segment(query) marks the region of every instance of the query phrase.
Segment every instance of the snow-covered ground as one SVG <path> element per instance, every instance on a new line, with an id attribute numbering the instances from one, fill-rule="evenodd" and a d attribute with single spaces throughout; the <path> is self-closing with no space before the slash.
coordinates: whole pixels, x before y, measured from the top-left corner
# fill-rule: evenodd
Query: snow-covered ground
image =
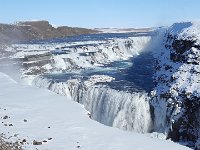
<path id="1" fill-rule="evenodd" d="M 95 30 L 100 31 L 102 33 L 123 33 L 138 32 L 148 32 L 153 30 L 153 28 L 145 28 L 141 29 L 129 28 L 95 28 Z"/>
<path id="2" fill-rule="evenodd" d="M 7 140 L 18 141 L 22 141 L 24 138 L 24 149 L 53 150 L 62 150 L 66 149 L 71 150 L 75 149 L 100 150 L 166 150 L 187 150 L 188 148 L 169 141 L 152 138 L 144 134 L 140 134 L 122 131 L 118 129 L 105 126 L 89 118 L 88 113 L 81 105 L 70 100 L 70 97 L 64 97 L 49 91 L 24 85 L 21 85 L 13 80 L 8 76 L 0 72 L 0 101 L 1 105 L 0 106 L 1 122 L 0 132 L 11 138 Z M 42 142 L 42 145 L 33 145 L 34 140 L 38 142 Z"/>

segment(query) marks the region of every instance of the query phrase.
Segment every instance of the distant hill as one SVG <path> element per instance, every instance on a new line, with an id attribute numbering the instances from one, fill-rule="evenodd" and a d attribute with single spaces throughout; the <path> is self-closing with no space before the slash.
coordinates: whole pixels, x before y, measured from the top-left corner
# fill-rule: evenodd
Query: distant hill
<path id="1" fill-rule="evenodd" d="M 58 38 L 62 37 L 78 35 L 85 34 L 89 34 L 96 33 L 99 31 L 83 28 L 72 27 L 64 26 L 58 27 L 56 28 L 51 25 L 48 21 L 29 21 L 25 22 L 19 22 L 16 24 L 0 24 L 0 44 L 3 43 L 11 43 L 19 41 L 29 40 L 40 39 Z"/>

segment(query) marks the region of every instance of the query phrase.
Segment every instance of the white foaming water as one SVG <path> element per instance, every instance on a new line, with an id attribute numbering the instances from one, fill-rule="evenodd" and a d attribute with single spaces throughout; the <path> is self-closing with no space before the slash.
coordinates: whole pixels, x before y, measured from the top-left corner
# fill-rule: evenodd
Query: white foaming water
<path id="1" fill-rule="evenodd" d="M 150 131 L 152 126 L 152 122 L 150 112 L 149 99 L 146 93 L 128 93 L 124 91 L 119 91 L 103 86 L 92 86 L 82 93 L 82 100 L 81 102 L 90 113 L 91 111 L 92 118 L 104 124 L 122 129 L 127 130 L 145 133 Z"/>
<path id="2" fill-rule="evenodd" d="M 71 95 L 67 84 L 62 82 L 55 82 L 45 78 L 41 77 L 37 76 L 39 77 L 35 77 L 32 82 L 31 84 L 36 86 L 40 88 L 45 88 L 50 90 L 56 93 L 61 95 L 70 97 Z"/>
<path id="3" fill-rule="evenodd" d="M 18 51 L 10 58 L 22 58 L 30 56 L 45 54 L 49 56 L 46 58 L 42 56 L 40 59 L 43 60 L 49 59 L 50 63 L 47 61 L 48 66 L 43 65 L 42 68 L 52 73 L 52 69 L 56 72 L 63 71 L 80 68 L 92 68 L 113 62 L 113 61 L 126 60 L 133 56 L 138 54 L 145 49 L 145 48 L 152 39 L 152 36 L 142 36 L 140 37 L 131 37 L 124 39 L 110 39 L 105 42 L 97 41 L 96 42 L 92 41 L 74 43 L 48 44 L 49 45 L 41 44 L 32 44 L 34 45 L 29 44 L 13 45 L 12 49 Z M 55 54 L 54 51 L 56 48 L 61 52 L 67 50 L 67 53 L 59 54 Z M 31 63 L 33 62 L 29 62 L 29 64 Z M 84 44 L 81 46 L 79 45 Z"/>

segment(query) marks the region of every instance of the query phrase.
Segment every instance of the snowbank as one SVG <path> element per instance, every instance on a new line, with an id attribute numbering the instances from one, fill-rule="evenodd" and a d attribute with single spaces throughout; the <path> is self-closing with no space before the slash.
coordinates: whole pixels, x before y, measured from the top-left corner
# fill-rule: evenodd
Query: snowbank
<path id="1" fill-rule="evenodd" d="M 176 23 L 172 25 L 169 29 L 170 34 L 174 36 L 177 36 L 178 39 L 185 40 L 191 40 L 191 39 L 197 42 L 194 44 L 200 44 L 200 21 L 194 21 L 192 22 L 188 22 Z"/>
<path id="2" fill-rule="evenodd" d="M 45 149 L 54 150 L 62 150 L 66 149 L 71 150 L 75 149 L 96 150 L 126 150 L 130 149 L 141 150 L 169 150 L 185 150 L 189 148 L 176 144 L 170 141 L 155 139 L 142 135 L 130 132 L 126 132 L 113 128 L 108 127 L 94 121 L 89 118 L 86 111 L 78 104 L 70 100 L 70 98 L 63 97 L 49 91 L 18 84 L 6 75 L 0 72 L 0 91 L 1 89 L 0 98 L 0 104 L 1 102 L 0 111 L 1 116 L 0 120 L 1 122 L 0 132 L 3 133 L 13 141 L 21 140 L 25 139 L 24 146 L 25 149 L 37 149 L 41 150 Z M 40 142 L 34 144 L 43 144 L 41 145 L 32 145 L 33 140 Z M 3 117 L 7 116 L 6 119 Z"/>

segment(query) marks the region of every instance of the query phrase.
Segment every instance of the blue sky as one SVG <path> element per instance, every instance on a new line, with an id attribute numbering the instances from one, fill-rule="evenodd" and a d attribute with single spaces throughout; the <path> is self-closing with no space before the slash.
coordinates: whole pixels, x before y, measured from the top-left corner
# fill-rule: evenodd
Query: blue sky
<path id="1" fill-rule="evenodd" d="M 93 28 L 94 27 L 148 27 L 164 25 L 169 25 L 174 22 L 194 20 L 200 19 L 200 0 L 1 0 L 0 19 L 0 23 L 12 23 L 16 21 L 35 20 L 47 20 L 51 23 L 57 25 L 63 25 L 85 27 Z"/>

